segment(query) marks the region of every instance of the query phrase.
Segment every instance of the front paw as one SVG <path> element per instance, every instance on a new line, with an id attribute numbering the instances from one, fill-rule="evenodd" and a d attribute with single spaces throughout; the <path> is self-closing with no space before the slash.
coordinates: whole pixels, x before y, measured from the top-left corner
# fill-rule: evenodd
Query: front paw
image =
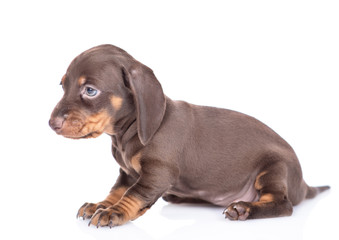
<path id="1" fill-rule="evenodd" d="M 120 211 L 116 208 L 114 206 L 104 209 L 99 209 L 95 212 L 90 221 L 88 225 L 93 225 L 97 227 L 97 228 L 100 227 L 109 226 L 111 229 L 114 225 L 115 226 L 121 225 L 128 221 L 124 213 Z"/>
<path id="2" fill-rule="evenodd" d="M 98 209 L 104 209 L 108 206 L 103 205 L 105 204 L 100 203 L 94 204 L 96 203 L 87 203 L 86 201 L 86 203 L 82 205 L 78 211 L 77 216 L 77 218 L 81 217 L 84 219 L 82 220 L 89 219 L 90 219 L 93 215 Z"/>

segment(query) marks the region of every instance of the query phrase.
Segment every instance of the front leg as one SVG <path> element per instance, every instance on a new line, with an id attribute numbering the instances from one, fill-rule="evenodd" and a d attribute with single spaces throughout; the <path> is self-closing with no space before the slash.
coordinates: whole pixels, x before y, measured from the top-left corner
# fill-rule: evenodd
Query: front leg
<path id="1" fill-rule="evenodd" d="M 78 209 L 77 218 L 82 217 L 85 221 L 85 219 L 89 219 L 92 217 L 96 210 L 100 209 L 104 209 L 114 205 L 115 204 L 120 200 L 130 186 L 131 186 L 138 180 L 128 175 L 121 169 L 120 170 L 120 174 L 115 184 L 112 188 L 109 194 L 106 198 L 106 199 L 100 202 L 96 203 L 87 203 L 87 202 L 81 206 L 79 210 Z"/>
<path id="2" fill-rule="evenodd" d="M 131 220 L 133 220 L 144 214 L 162 195 L 174 182 L 178 174 L 178 170 L 174 167 L 156 160 L 147 160 L 147 162 L 142 165 L 140 176 L 138 180 L 124 195 L 116 204 L 105 209 L 98 209 L 93 216 L 89 224 L 94 225 L 98 227 L 107 226 L 111 227 L 121 225 Z"/>

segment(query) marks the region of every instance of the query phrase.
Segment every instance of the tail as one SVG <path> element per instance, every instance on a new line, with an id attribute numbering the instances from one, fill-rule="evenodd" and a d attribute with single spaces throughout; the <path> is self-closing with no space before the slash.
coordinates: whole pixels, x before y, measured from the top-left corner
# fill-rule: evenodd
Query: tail
<path id="1" fill-rule="evenodd" d="M 314 187 L 309 187 L 309 185 L 307 191 L 306 195 L 306 199 L 310 199 L 313 198 L 320 193 L 326 190 L 330 189 L 330 186 L 326 186 Z"/>

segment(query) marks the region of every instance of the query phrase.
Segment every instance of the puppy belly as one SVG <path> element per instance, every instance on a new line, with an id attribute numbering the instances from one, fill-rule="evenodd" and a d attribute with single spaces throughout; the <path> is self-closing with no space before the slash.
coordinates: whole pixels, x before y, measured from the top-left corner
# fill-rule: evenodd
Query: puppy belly
<path id="1" fill-rule="evenodd" d="M 232 193 L 226 193 L 222 195 L 218 195 L 213 198 L 213 197 L 208 201 L 214 204 L 221 206 L 227 206 L 232 203 L 235 202 L 241 201 L 248 202 L 254 202 L 259 200 L 259 196 L 256 190 L 255 191 L 254 187 L 248 189 L 244 188 L 239 191 L 240 192 Z"/>
<path id="2" fill-rule="evenodd" d="M 258 193 L 254 187 L 254 181 L 250 180 L 240 189 L 237 191 L 231 190 L 233 191 L 227 191 L 227 189 L 214 191 L 210 189 L 190 189 L 184 186 L 177 186 L 170 189 L 166 194 L 172 194 L 177 196 L 181 198 L 191 198 L 200 199 L 211 203 L 215 205 L 222 206 L 227 206 L 232 203 L 240 201 L 251 202 L 258 201 L 259 197 Z"/>

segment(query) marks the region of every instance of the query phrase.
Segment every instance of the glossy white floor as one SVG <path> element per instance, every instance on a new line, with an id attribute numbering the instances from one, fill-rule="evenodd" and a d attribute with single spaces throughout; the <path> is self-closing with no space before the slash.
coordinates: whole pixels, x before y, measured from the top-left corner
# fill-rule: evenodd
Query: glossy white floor
<path id="1" fill-rule="evenodd" d="M 106 135 L 97 139 L 82 141 L 74 141 L 65 139 L 50 132 L 47 125 L 42 128 L 47 132 L 40 135 L 43 139 L 36 142 L 24 141 L 31 149 L 26 147 L 22 150 L 17 151 L 11 147 L 5 151 L 6 163 L 2 162 L 1 190 L 2 217 L 0 221 L 1 228 L 0 239 L 21 239 L 25 238 L 44 239 L 130 239 L 134 238 L 141 239 L 198 239 L 235 237 L 239 239 L 319 239 L 326 234 L 326 239 L 338 239 L 336 209 L 336 205 L 339 201 L 337 165 L 324 160 L 322 164 L 314 163 L 304 164 L 305 177 L 311 185 L 331 184 L 332 189 L 320 195 L 314 199 L 305 201 L 295 207 L 292 217 L 235 222 L 224 219 L 222 214 L 223 208 L 205 205 L 180 205 L 168 204 L 161 199 L 144 215 L 138 219 L 123 226 L 112 228 L 102 228 L 88 227 L 88 221 L 84 221 L 75 217 L 78 209 L 85 201 L 94 202 L 102 200 L 106 195 L 117 176 L 118 166 L 110 155 L 110 140 Z"/>
<path id="2" fill-rule="evenodd" d="M 0 61 L 1 71 L 0 111 L 1 140 L 0 151 L 0 239 L 162 239 L 332 239 L 339 239 L 337 213 L 339 199 L 338 148 L 339 126 L 338 96 L 339 16 L 339 1 L 175 1 L 166 2 L 160 1 L 60 1 L 56 2 L 34 0 L 30 1 L 0 1 Z M 104 136 L 92 140 L 74 141 L 57 136 L 48 126 L 49 115 L 63 93 L 59 83 L 70 61 L 79 53 L 91 47 L 103 43 L 109 43 L 122 47 L 137 59 L 152 68 L 162 85 L 167 96 L 197 104 L 233 109 L 254 116 L 272 128 L 291 144 L 300 159 L 306 181 L 310 186 L 331 185 L 332 189 L 312 200 L 305 201 L 295 208 L 292 217 L 236 222 L 225 220 L 220 207 L 167 204 L 160 199 L 145 215 L 131 223 L 113 229 L 88 227 L 87 222 L 75 218 L 78 208 L 85 202 L 97 202 L 105 197 L 117 177 L 118 167 L 111 155 L 110 137 Z"/>
<path id="3" fill-rule="evenodd" d="M 142 239 L 196 239 L 236 237 L 239 239 L 319 239 L 329 232 L 333 234 L 327 235 L 326 239 L 337 239 L 339 235 L 335 231 L 336 226 L 335 222 L 335 218 L 328 218 L 328 213 L 324 212 L 323 204 L 336 204 L 331 202 L 330 199 L 334 192 L 324 195 L 313 201 L 308 201 L 295 208 L 293 217 L 275 219 L 255 220 L 244 222 L 232 222 L 224 219 L 221 213 L 223 209 L 218 207 L 214 207 L 185 205 L 169 205 L 162 201 L 158 202 L 148 213 L 141 218 L 124 226 L 111 229 L 98 230 L 94 227 L 88 228 L 86 224 L 82 220 L 76 223 L 78 228 L 76 231 L 84 233 L 88 235 L 105 239 L 110 239 L 114 237 L 129 239 L 135 238 Z"/>

